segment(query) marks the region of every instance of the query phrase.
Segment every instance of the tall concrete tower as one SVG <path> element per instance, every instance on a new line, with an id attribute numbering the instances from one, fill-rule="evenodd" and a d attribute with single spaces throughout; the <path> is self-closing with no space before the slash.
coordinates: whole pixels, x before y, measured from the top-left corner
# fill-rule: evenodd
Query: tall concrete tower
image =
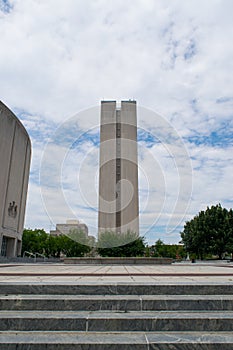
<path id="1" fill-rule="evenodd" d="M 139 234 L 139 221 L 138 217 L 139 213 L 138 196 L 138 171 L 137 148 L 137 128 L 136 101 L 121 101 L 121 108 L 117 107 L 116 101 L 101 101 L 100 148 L 99 185 L 99 210 L 98 225 L 99 233 L 109 230 L 121 233 L 125 233 L 129 230 Z"/>

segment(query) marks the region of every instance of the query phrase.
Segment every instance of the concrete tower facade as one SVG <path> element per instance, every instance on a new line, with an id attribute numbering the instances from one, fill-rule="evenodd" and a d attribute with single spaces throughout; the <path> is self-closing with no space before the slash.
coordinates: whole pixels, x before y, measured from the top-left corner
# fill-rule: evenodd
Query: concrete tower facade
<path id="1" fill-rule="evenodd" d="M 29 174 L 31 154 L 31 144 L 29 136 L 26 130 L 17 117 L 13 114 L 11 110 L 0 101 L 0 164 L 1 168 L 0 175 L 0 256 L 13 257 L 21 254 L 22 238 L 22 234 L 24 226 L 24 222 L 26 202 Z"/>
<path id="2" fill-rule="evenodd" d="M 120 233 L 124 233 L 129 230 L 138 234 L 139 228 L 138 181 L 137 138 L 137 124 L 136 101 L 121 101 L 121 108 L 117 107 L 116 101 L 101 101 L 100 148 L 99 186 L 99 212 L 98 223 L 99 233 L 109 230 Z"/>

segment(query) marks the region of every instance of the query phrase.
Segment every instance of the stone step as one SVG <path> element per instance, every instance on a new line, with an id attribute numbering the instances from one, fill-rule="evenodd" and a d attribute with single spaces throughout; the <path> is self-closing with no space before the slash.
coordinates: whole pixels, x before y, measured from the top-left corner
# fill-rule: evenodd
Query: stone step
<path id="1" fill-rule="evenodd" d="M 138 332 L 134 333 L 128 332 L 115 333 L 77 332 L 50 332 L 46 331 L 40 332 L 0 332 L 0 350 L 7 350 L 69 350 L 144 350 L 220 350 L 233 350 L 233 336 L 232 332 L 211 333 L 201 332 L 152 332 L 148 333 Z"/>
<path id="2" fill-rule="evenodd" d="M 233 310 L 233 295 L 148 295 L 143 295 L 141 296 L 135 295 L 56 295 L 52 294 L 42 295 L 0 295 L 0 310 L 67 310 L 94 311 L 101 310 L 124 311 L 136 311 L 165 310 L 169 311 L 176 310 L 217 310 Z"/>
<path id="3" fill-rule="evenodd" d="M 96 284 L 95 282 L 85 283 L 79 281 L 75 282 L 64 283 L 48 282 L 49 283 L 41 282 L 35 282 L 31 283 L 21 282 L 0 282 L 0 293 L 4 295 L 9 294 L 36 294 L 81 295 L 79 294 L 88 295 L 233 295 L 233 283 L 198 283 L 200 284 L 186 283 L 160 283 L 156 282 L 152 283 L 151 282 L 139 283 L 102 283 Z"/>
<path id="4" fill-rule="evenodd" d="M 74 331 L 117 332 L 126 331 L 130 332 L 137 331 L 213 331 L 233 331 L 233 311 L 222 311 L 206 312 L 200 311 L 196 312 L 174 311 L 162 311 L 158 312 L 144 311 L 116 312 L 108 311 L 93 311 L 91 312 L 85 311 L 13 311 L 0 311 L 0 331 L 12 330 L 17 331 Z"/>

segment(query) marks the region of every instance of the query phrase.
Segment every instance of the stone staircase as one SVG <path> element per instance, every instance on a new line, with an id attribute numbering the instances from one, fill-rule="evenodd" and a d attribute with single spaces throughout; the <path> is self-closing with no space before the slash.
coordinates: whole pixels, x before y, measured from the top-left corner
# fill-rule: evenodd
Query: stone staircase
<path id="1" fill-rule="evenodd" d="M 0 349 L 9 350 L 36 350 L 40 349 L 55 350 L 91 350 L 120 349 L 147 350 L 151 349 L 162 350 L 216 350 L 233 350 L 233 284 L 200 284 L 118 283 L 99 284 L 93 283 L 78 284 L 72 283 L 15 283 L 0 283 Z"/>

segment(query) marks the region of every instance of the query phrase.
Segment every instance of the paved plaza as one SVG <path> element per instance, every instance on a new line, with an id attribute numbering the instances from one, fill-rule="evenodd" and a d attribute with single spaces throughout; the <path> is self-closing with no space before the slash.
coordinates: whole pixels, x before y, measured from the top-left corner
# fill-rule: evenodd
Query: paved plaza
<path id="1" fill-rule="evenodd" d="M 97 283 L 114 282 L 118 283 L 122 282 L 131 283 L 155 282 L 162 283 L 199 283 L 233 283 L 233 262 L 221 261 L 214 262 L 180 263 L 176 263 L 169 265 L 75 265 L 59 263 L 53 264 L 48 263 L 16 264 L 0 264 L 0 283 L 9 282 L 60 282 L 85 283 L 90 282 Z"/>

